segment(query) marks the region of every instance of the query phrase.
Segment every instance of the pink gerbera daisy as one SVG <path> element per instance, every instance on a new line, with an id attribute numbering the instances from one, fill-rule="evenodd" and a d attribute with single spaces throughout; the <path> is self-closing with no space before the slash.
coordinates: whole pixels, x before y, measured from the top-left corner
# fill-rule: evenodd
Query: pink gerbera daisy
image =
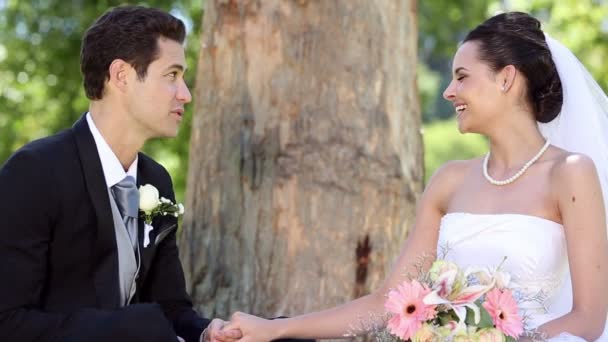
<path id="1" fill-rule="evenodd" d="M 391 333 L 405 340 L 409 339 L 415 335 L 425 321 L 434 318 L 436 314 L 435 309 L 437 305 L 424 305 L 423 298 L 432 291 L 415 280 L 411 282 L 406 282 L 389 292 L 387 301 L 385 303 L 385 309 L 394 316 L 389 320 L 387 327 Z"/>
<path id="2" fill-rule="evenodd" d="M 485 302 L 482 305 L 488 312 L 492 318 L 495 327 L 503 333 L 517 339 L 523 333 L 523 322 L 517 310 L 517 304 L 510 290 L 507 289 L 503 290 L 496 288 L 486 294 Z"/>

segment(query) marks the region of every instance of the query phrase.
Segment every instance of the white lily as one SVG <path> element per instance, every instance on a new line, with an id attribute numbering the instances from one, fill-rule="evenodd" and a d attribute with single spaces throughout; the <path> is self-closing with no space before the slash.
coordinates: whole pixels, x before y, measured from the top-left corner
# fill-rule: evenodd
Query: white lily
<path id="1" fill-rule="evenodd" d="M 487 267 L 476 267 L 470 266 L 465 271 L 465 275 L 467 278 L 472 275 L 480 282 L 478 283 L 485 285 L 494 283 L 495 286 L 501 289 L 509 287 L 511 282 L 511 275 L 498 269 L 491 269 Z"/>
<path id="2" fill-rule="evenodd" d="M 463 322 L 466 318 L 466 308 L 473 310 L 475 324 L 479 323 L 481 317 L 479 308 L 475 302 L 478 299 L 484 294 L 494 287 L 495 281 L 489 283 L 491 284 L 483 285 L 474 285 L 466 287 L 455 293 L 450 293 L 448 298 L 442 296 L 444 287 L 440 286 L 439 288 L 435 289 L 423 298 L 423 302 L 428 305 L 445 305 L 455 312 L 460 322 Z M 449 287 L 449 284 L 444 285 Z"/>

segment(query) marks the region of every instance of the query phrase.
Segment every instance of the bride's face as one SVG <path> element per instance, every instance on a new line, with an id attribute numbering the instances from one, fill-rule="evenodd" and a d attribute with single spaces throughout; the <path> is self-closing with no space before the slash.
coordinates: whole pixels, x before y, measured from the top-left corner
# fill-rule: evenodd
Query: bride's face
<path id="1" fill-rule="evenodd" d="M 453 103 L 457 117 L 459 132 L 464 133 L 487 133 L 490 124 L 496 120 L 502 106 L 501 89 L 498 83 L 495 72 L 483 61 L 478 58 L 478 42 L 470 41 L 461 45 L 454 57 L 452 68 L 452 80 L 443 93 L 444 98 Z"/>

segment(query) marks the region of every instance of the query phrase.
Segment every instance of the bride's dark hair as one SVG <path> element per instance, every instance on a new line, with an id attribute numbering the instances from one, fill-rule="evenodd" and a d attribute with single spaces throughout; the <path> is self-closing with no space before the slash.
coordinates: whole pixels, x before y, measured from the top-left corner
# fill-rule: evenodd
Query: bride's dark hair
<path id="1" fill-rule="evenodd" d="M 512 65 L 524 75 L 527 82 L 527 97 L 532 106 L 537 121 L 545 123 L 554 119 L 560 112 L 563 100 L 562 87 L 559 77 L 543 32 L 540 28 L 541 24 L 537 19 L 525 13 L 519 12 L 509 12 L 497 15 L 487 20 L 468 33 L 463 42 L 474 41 L 479 43 L 480 59 L 488 64 L 494 71 L 498 71 L 508 65 Z"/>

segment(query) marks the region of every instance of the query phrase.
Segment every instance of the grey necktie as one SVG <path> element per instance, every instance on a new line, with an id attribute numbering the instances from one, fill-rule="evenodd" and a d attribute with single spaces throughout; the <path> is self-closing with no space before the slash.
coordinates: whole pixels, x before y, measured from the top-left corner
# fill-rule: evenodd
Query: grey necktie
<path id="1" fill-rule="evenodd" d="M 113 186 L 111 190 L 116 202 L 118 208 L 121 214 L 135 254 L 137 254 L 137 220 L 139 201 L 139 193 L 134 178 L 131 176 L 127 176 L 122 180 Z"/>

